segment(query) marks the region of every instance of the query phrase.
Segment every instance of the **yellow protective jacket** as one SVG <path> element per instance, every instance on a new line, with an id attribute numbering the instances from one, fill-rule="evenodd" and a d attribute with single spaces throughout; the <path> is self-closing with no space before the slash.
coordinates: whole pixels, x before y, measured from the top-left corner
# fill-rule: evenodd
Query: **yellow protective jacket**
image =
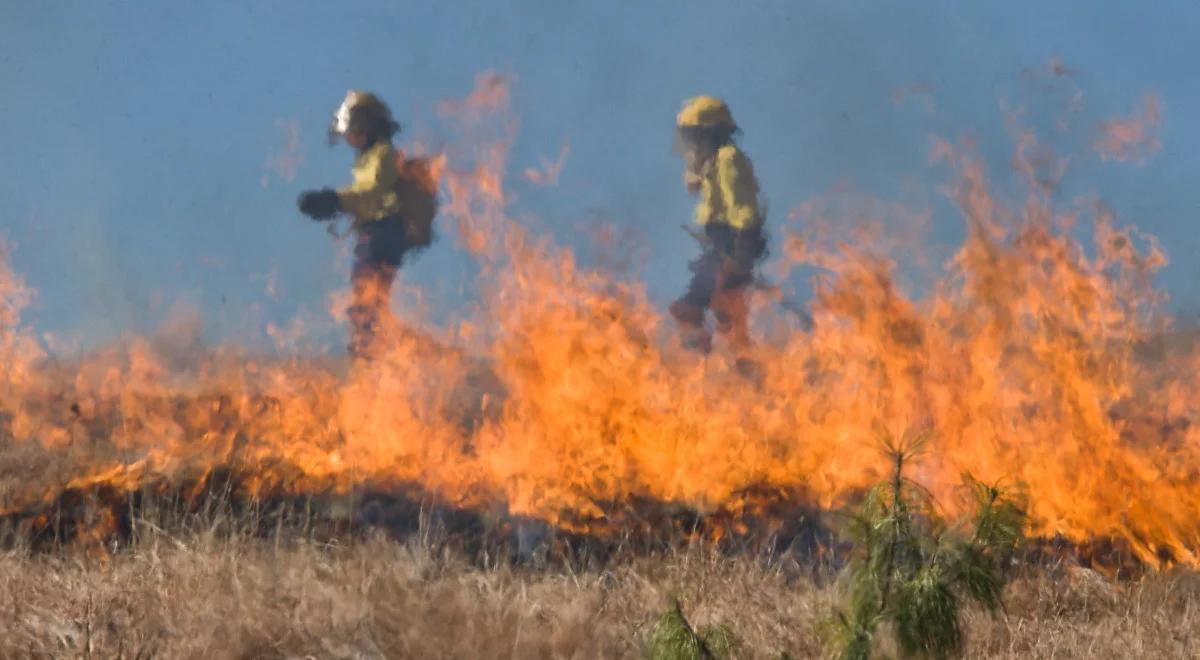
<path id="1" fill-rule="evenodd" d="M 354 226 L 400 214 L 401 203 L 398 191 L 398 174 L 395 149 L 390 142 L 380 141 L 358 155 L 353 166 L 353 183 L 337 191 L 342 209 L 354 217 Z"/>
<path id="2" fill-rule="evenodd" d="M 705 164 L 700 173 L 699 201 L 695 211 L 695 221 L 701 226 L 713 223 L 722 223 L 739 230 L 756 227 L 762 220 L 759 207 L 759 188 L 749 159 L 736 145 L 728 144 L 721 147 L 713 159 Z"/>

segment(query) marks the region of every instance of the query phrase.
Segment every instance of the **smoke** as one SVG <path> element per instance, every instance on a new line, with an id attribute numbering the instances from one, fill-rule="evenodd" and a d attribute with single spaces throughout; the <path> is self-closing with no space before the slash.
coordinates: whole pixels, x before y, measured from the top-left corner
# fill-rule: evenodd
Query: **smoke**
<path id="1" fill-rule="evenodd" d="M 260 182 L 263 189 L 268 188 L 272 176 L 282 181 L 289 183 L 294 181 L 299 170 L 306 162 L 305 157 L 301 150 L 300 141 L 300 126 L 298 120 L 276 120 L 276 129 L 282 132 L 284 136 L 284 142 L 280 152 L 270 151 L 263 166 L 263 174 Z"/>
<path id="2" fill-rule="evenodd" d="M 893 104 L 898 106 L 907 101 L 918 103 L 925 111 L 931 114 L 935 112 L 934 89 L 930 82 L 920 81 L 907 85 L 893 88 L 890 95 Z"/>

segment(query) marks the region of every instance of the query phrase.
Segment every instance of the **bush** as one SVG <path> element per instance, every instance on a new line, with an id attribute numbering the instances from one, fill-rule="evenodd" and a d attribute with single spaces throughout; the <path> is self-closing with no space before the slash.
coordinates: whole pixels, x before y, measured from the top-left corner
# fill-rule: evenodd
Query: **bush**
<path id="1" fill-rule="evenodd" d="M 1002 608 L 1001 596 L 1007 576 L 1004 566 L 1021 540 L 1025 524 L 1024 508 L 999 486 L 983 484 L 966 474 L 965 482 L 974 500 L 975 513 L 972 519 L 948 526 L 939 514 L 930 493 L 905 476 L 905 468 L 927 443 L 929 432 L 896 441 L 885 435 L 884 444 L 892 463 L 892 478 L 870 490 L 856 513 L 850 516 L 847 532 L 853 544 L 850 561 L 841 577 L 844 605 L 833 615 L 833 645 L 839 657 L 850 660 L 868 659 L 890 631 L 897 652 L 904 657 L 946 657 L 959 654 L 963 647 L 961 605 L 972 599 L 992 611 Z"/>
<path id="2" fill-rule="evenodd" d="M 728 627 L 723 625 L 702 627 L 694 630 L 685 617 L 678 602 L 658 618 L 647 639 L 646 654 L 650 660 L 722 660 L 733 657 L 736 646 L 736 640 Z"/>

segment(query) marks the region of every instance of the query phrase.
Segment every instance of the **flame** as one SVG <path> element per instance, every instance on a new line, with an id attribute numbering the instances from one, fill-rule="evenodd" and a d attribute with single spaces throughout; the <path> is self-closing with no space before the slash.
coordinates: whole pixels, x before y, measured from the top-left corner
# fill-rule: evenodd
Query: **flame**
<path id="1" fill-rule="evenodd" d="M 300 143 L 300 131 L 299 122 L 295 120 L 276 120 L 276 128 L 284 133 L 284 145 L 281 153 L 270 152 L 263 166 L 263 172 L 260 183 L 263 188 L 268 188 L 270 181 L 270 174 L 282 181 L 290 183 L 294 181 L 299 170 L 306 162 Z"/>
<path id="2" fill-rule="evenodd" d="M 96 350 L 71 364 L 47 362 L 18 316 L 31 293 L 0 259 L 0 349 L 6 366 L 0 391 L 0 432 L 26 472 L 0 492 L 0 511 L 22 511 L 67 491 L 103 487 L 125 492 L 166 483 L 194 483 L 221 469 L 245 474 L 248 495 L 417 487 L 453 505 L 539 518 L 563 527 L 603 534 L 622 524 L 622 512 L 636 501 L 679 503 L 703 514 L 727 513 L 743 521 L 760 509 L 759 495 L 829 507 L 843 504 L 880 477 L 879 434 L 928 426 L 936 431 L 916 477 L 953 510 L 961 474 L 1021 485 L 1029 497 L 1032 533 L 1075 540 L 1122 539 L 1146 561 L 1196 564 L 1200 550 L 1200 429 L 1190 423 L 1200 405 L 1200 351 L 1161 344 L 1169 327 L 1150 279 L 1167 261 L 1154 239 L 1120 226 L 1105 208 L 1058 210 L 1030 164 L 1028 198 L 1010 206 L 993 193 L 981 160 L 970 145 L 937 142 L 933 156 L 955 172 L 946 192 L 966 220 L 968 235 L 925 297 L 906 296 L 890 246 L 869 238 L 888 224 L 876 217 L 851 241 L 834 235 L 835 223 L 804 223 L 804 216 L 829 210 L 809 204 L 783 226 L 773 272 L 782 277 L 801 265 L 819 269 L 809 326 L 765 304 L 755 304 L 756 328 L 769 330 L 749 353 L 759 369 L 751 379 L 721 350 L 704 359 L 681 349 L 641 281 L 582 266 L 572 251 L 508 218 L 503 177 L 513 133 L 505 79 L 488 74 L 465 100 L 441 104 L 464 138 L 438 158 L 445 221 L 482 267 L 480 304 L 463 319 L 428 331 L 393 330 L 375 360 L 349 369 L 304 358 L 254 359 L 231 347 L 193 350 L 181 359 L 140 338 Z M 1092 248 L 1079 243 L 1072 227 L 1086 215 L 1093 220 Z M 867 207 L 861 214 L 892 213 L 885 207 Z M 910 213 L 907 220 L 924 224 L 927 213 Z"/>
<path id="3" fill-rule="evenodd" d="M 1142 101 L 1142 107 L 1128 117 L 1104 122 L 1099 126 L 1099 134 L 1095 143 L 1096 150 L 1104 160 L 1124 161 L 1141 164 L 1161 150 L 1161 143 L 1158 136 L 1158 132 L 1161 121 L 1160 103 L 1155 95 L 1147 94 Z"/>
<path id="4" fill-rule="evenodd" d="M 539 158 L 541 168 L 528 167 L 522 172 L 522 176 L 526 181 L 539 186 L 552 186 L 557 185 L 561 173 L 565 166 L 570 149 L 568 143 L 564 143 L 556 159 L 552 161 L 544 157 Z"/>

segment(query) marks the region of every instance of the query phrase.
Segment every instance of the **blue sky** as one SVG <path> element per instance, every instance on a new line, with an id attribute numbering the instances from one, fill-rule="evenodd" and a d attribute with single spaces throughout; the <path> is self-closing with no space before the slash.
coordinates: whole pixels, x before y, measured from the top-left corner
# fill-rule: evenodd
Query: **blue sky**
<path id="1" fill-rule="evenodd" d="M 100 339 L 147 329 L 180 301 L 202 309 L 210 335 L 248 336 L 267 322 L 323 313 L 327 295 L 345 284 L 330 237 L 294 211 L 299 190 L 346 181 L 351 154 L 323 144 L 329 115 L 349 87 L 376 90 L 409 123 L 429 122 L 436 100 L 467 94 L 477 73 L 491 68 L 515 77 L 513 104 L 521 129 L 511 157 L 515 213 L 534 215 L 568 245 L 581 223 L 606 219 L 642 231 L 650 259 L 640 272 L 655 300 L 666 302 L 683 287 L 693 244 L 680 230 L 693 204 L 680 186 L 680 164 L 670 152 L 672 119 L 681 99 L 701 92 L 721 95 L 730 101 L 774 215 L 847 181 L 865 193 L 899 199 L 917 182 L 933 196 L 944 173 L 928 166 L 929 135 L 975 135 L 991 168 L 1003 177 L 1012 152 L 999 107 L 1022 93 L 1019 73 L 1057 56 L 1076 70 L 1088 117 L 1100 120 L 1129 113 L 1147 92 L 1163 103 L 1162 151 L 1145 165 L 1084 165 L 1075 172 L 1074 192 L 1100 194 L 1128 221 L 1162 238 L 1173 261 L 1159 280 L 1181 308 L 1200 304 L 1200 234 L 1193 226 L 1200 207 L 1200 83 L 1195 74 L 1195 39 L 1200 7 L 1196 2 L 1119 3 L 964 2 L 414 2 L 8 3 L 0 30 L 0 200 L 0 234 L 15 247 L 14 266 L 40 294 L 28 317 L 39 329 Z M 414 262 L 408 276 L 435 297 L 459 301 L 468 261 L 444 240 Z M 279 121 L 296 122 L 305 161 L 291 182 L 264 173 L 264 161 L 284 146 Z M 571 150 L 558 186 L 543 189 L 520 181 L 517 172 L 557 153 L 565 142 Z M 934 111 L 890 100 L 893 89 L 920 82 L 932 88 Z M 961 223 L 949 214 L 936 222 L 930 243 L 951 246 L 961 235 Z M 263 294 L 269 272 L 279 281 L 276 300 Z"/>

